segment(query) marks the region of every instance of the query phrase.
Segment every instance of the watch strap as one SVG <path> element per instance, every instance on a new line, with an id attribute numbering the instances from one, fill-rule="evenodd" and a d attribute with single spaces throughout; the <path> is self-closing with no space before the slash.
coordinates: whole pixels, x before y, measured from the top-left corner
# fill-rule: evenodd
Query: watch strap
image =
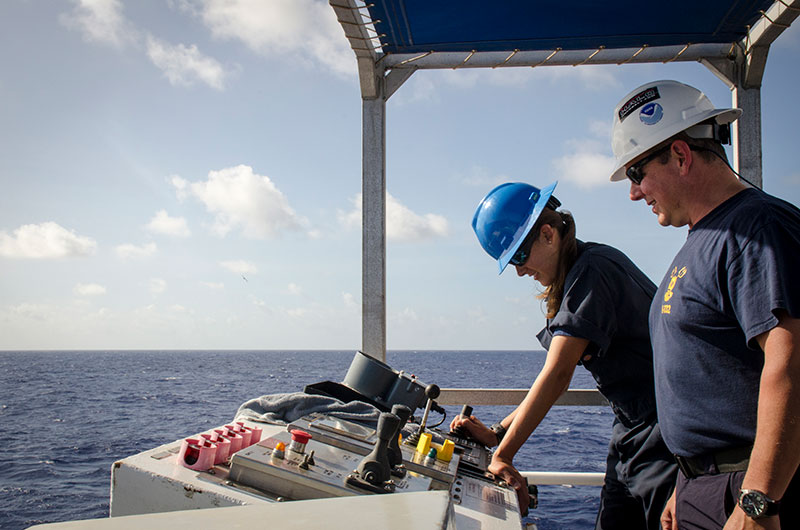
<path id="1" fill-rule="evenodd" d="M 756 519 L 778 515 L 780 508 L 780 500 L 776 501 L 768 497 L 762 492 L 758 490 L 746 489 L 741 489 L 739 494 L 737 503 L 742 510 L 750 517 Z M 753 514 L 744 506 L 743 501 L 744 497 L 748 495 L 757 495 L 764 504 L 765 508 L 761 513 Z"/>
<path id="2" fill-rule="evenodd" d="M 499 422 L 494 424 L 489 428 L 496 434 L 498 444 L 500 444 L 507 431 L 507 429 Z"/>

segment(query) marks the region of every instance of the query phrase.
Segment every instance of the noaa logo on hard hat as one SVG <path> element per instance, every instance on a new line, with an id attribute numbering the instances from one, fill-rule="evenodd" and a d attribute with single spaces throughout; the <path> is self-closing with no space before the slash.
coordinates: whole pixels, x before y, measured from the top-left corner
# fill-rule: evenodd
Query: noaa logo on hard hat
<path id="1" fill-rule="evenodd" d="M 642 122 L 647 125 L 653 125 L 659 122 L 663 116 L 663 109 L 661 105 L 657 103 L 648 103 L 640 109 L 639 117 Z"/>

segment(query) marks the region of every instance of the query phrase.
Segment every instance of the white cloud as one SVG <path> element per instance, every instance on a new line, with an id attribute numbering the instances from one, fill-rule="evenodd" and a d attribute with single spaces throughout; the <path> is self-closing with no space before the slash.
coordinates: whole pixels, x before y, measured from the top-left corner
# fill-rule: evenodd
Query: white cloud
<path id="1" fill-rule="evenodd" d="M 200 282 L 201 284 L 202 285 L 210 289 L 215 290 L 220 290 L 224 289 L 224 283 L 218 282 Z"/>
<path id="2" fill-rule="evenodd" d="M 158 278 L 151 278 L 148 283 L 148 290 L 153 294 L 158 294 L 162 293 L 166 290 L 167 286 L 167 282 L 165 280 Z"/>
<path id="3" fill-rule="evenodd" d="M 506 87 L 520 89 L 529 86 L 535 89 L 535 85 L 545 83 L 556 86 L 576 85 L 594 92 L 607 89 L 618 89 L 622 86 L 617 76 L 619 71 L 615 65 L 593 65 L 584 67 L 560 66 L 547 66 L 534 68 L 526 67 L 512 67 L 492 69 L 480 68 L 447 69 L 427 71 L 422 75 L 415 75 L 392 97 L 396 104 L 406 104 L 420 101 L 437 102 L 444 93 L 443 88 L 452 87 L 459 90 L 471 90 L 481 86 Z"/>
<path id="4" fill-rule="evenodd" d="M 303 290 L 302 287 L 294 283 L 289 283 L 287 287 L 287 290 L 289 294 L 297 296 L 303 294 Z"/>
<path id="5" fill-rule="evenodd" d="M 471 323 L 475 325 L 481 325 L 489 323 L 489 319 L 484 308 L 482 307 L 476 307 L 471 310 L 467 310 L 467 315 Z"/>
<path id="6" fill-rule="evenodd" d="M 482 189 L 488 189 L 513 179 L 507 175 L 494 173 L 490 170 L 484 167 L 476 165 L 472 165 L 467 173 L 457 175 L 453 178 L 461 184 Z"/>
<path id="7" fill-rule="evenodd" d="M 356 304 L 355 298 L 353 294 L 348 292 L 343 292 L 342 297 L 345 307 L 349 308 L 353 308 L 357 307 L 357 302 Z"/>
<path id="8" fill-rule="evenodd" d="M 509 68 L 491 69 L 465 68 L 454 71 L 450 69 L 444 70 L 432 70 L 424 72 L 424 74 L 412 76 L 397 93 L 392 96 L 394 102 L 399 105 L 405 105 L 419 102 L 434 103 L 440 101 L 441 87 L 452 87 L 458 90 L 466 91 L 471 90 L 478 86 L 485 86 L 522 88 L 529 84 L 533 78 L 530 68 Z"/>
<path id="9" fill-rule="evenodd" d="M 397 91 L 392 97 L 392 101 L 398 105 L 414 104 L 419 102 L 434 103 L 440 101 L 438 89 L 440 83 L 434 81 L 436 74 L 432 75 L 417 75 L 413 76 L 403 85 L 402 89 Z M 423 72 L 429 74 L 434 72 Z"/>
<path id="10" fill-rule="evenodd" d="M 159 210 L 146 226 L 147 230 L 154 233 L 178 237 L 187 237 L 192 234 L 184 217 L 170 217 L 165 210 Z"/>
<path id="11" fill-rule="evenodd" d="M 189 182 L 178 175 L 172 175 L 169 177 L 167 177 L 167 181 L 172 184 L 176 191 L 177 198 L 182 202 L 188 196 L 188 192 Z"/>
<path id="12" fill-rule="evenodd" d="M 261 310 L 267 313 L 272 313 L 272 309 L 269 308 L 264 300 L 251 296 L 250 299 L 253 305 L 257 307 Z"/>
<path id="13" fill-rule="evenodd" d="M 387 193 L 386 216 L 386 223 L 387 239 L 398 241 L 414 241 L 447 236 L 449 232 L 449 225 L 445 217 L 430 213 L 421 215 L 414 212 Z M 358 194 L 352 201 L 355 208 L 348 212 L 339 212 L 338 218 L 342 224 L 349 227 L 361 226 L 362 194 Z"/>
<path id="14" fill-rule="evenodd" d="M 211 231 L 222 237 L 235 228 L 241 229 L 244 237 L 260 239 L 276 237 L 285 231 L 297 231 L 307 224 L 306 220 L 297 215 L 282 192 L 276 187 L 269 177 L 255 174 L 250 166 L 243 165 L 210 172 L 206 182 L 195 182 L 190 185 L 191 194 L 205 204 L 207 210 L 215 215 Z"/>
<path id="15" fill-rule="evenodd" d="M 87 256 L 93 254 L 97 246 L 96 242 L 90 238 L 78 235 L 54 222 L 46 222 L 39 224 L 32 224 L 24 225 L 17 229 L 10 235 L 4 231 L 0 231 L 0 256 L 12 258 L 49 259 L 69 257 Z"/>
<path id="16" fill-rule="evenodd" d="M 154 255 L 157 251 L 157 245 L 152 242 L 141 246 L 137 246 L 133 244 L 122 244 L 115 247 L 115 252 L 120 259 L 130 259 L 145 258 Z"/>
<path id="17" fill-rule="evenodd" d="M 562 83 L 566 82 L 578 84 L 583 88 L 596 92 L 604 89 L 613 88 L 618 88 L 622 86 L 618 78 L 619 68 L 615 65 L 588 65 L 577 67 L 565 65 L 557 66 L 545 66 L 532 69 L 536 77 L 532 77 L 532 82 L 540 81 L 542 77 L 554 83 Z"/>
<path id="18" fill-rule="evenodd" d="M 106 288 L 98 284 L 82 284 L 78 283 L 73 289 L 73 293 L 79 296 L 95 296 L 102 295 L 106 294 Z"/>
<path id="19" fill-rule="evenodd" d="M 459 69 L 455 71 L 441 71 L 442 77 L 449 84 L 455 87 L 466 89 L 470 89 L 481 83 L 487 84 L 492 86 L 509 87 L 523 87 L 531 81 L 532 74 L 532 70 L 528 68 L 516 67 L 518 68 L 501 68 L 497 69 L 477 68 L 469 68 Z"/>
<path id="20" fill-rule="evenodd" d="M 255 52 L 268 57 L 275 57 L 296 63 L 321 64 L 331 69 L 334 73 L 351 78 L 356 72 L 355 57 L 331 7 L 325 2 L 318 0 L 271 0 L 267 1 L 241 0 L 196 0 L 192 10 L 200 14 L 205 24 L 216 38 L 240 41 Z M 185 1 L 184 6 L 193 4 Z"/>
<path id="21" fill-rule="evenodd" d="M 258 272 L 258 269 L 256 265 L 250 262 L 243 260 L 234 260 L 230 261 L 224 261 L 219 264 L 224 268 L 234 273 L 239 274 L 254 274 Z"/>
<path id="22" fill-rule="evenodd" d="M 84 39 L 88 42 L 97 42 L 119 48 L 123 47 L 126 43 L 135 41 L 137 37 L 135 29 L 131 26 L 122 13 L 123 7 L 121 0 L 73 0 L 74 8 L 69 14 L 62 14 L 59 19 L 62 25 L 70 29 L 76 30 L 82 33 Z"/>
<path id="23" fill-rule="evenodd" d="M 590 140 L 566 142 L 572 152 L 554 160 L 553 163 L 559 180 L 571 182 L 584 189 L 589 189 L 608 184 L 610 175 L 614 165 L 614 158 L 606 153 L 608 149 L 603 149 L 600 142 Z"/>
<path id="24" fill-rule="evenodd" d="M 286 309 L 285 311 L 287 315 L 293 318 L 303 318 L 308 314 L 308 310 L 304 308 L 292 308 L 290 309 Z"/>
<path id="25" fill-rule="evenodd" d="M 27 319 L 39 321 L 47 321 L 53 318 L 58 312 L 51 307 L 47 305 L 27 303 L 22 303 L 8 308 L 10 315 Z"/>
<path id="26" fill-rule="evenodd" d="M 390 317 L 391 321 L 399 325 L 412 323 L 419 321 L 419 317 L 413 309 L 407 307 L 402 310 L 396 313 Z"/>
<path id="27" fill-rule="evenodd" d="M 600 120 L 594 120 L 589 123 L 588 129 L 595 137 L 604 141 L 608 147 L 611 145 L 611 134 L 613 123 L 611 120 L 606 121 Z"/>
<path id="28" fill-rule="evenodd" d="M 225 80 L 228 74 L 218 61 L 201 53 L 195 45 L 186 46 L 182 44 L 174 45 L 148 35 L 146 42 L 147 55 L 156 67 L 163 71 L 165 76 L 173 86 L 192 86 L 195 82 L 199 81 L 217 90 L 223 90 L 225 86 Z"/>

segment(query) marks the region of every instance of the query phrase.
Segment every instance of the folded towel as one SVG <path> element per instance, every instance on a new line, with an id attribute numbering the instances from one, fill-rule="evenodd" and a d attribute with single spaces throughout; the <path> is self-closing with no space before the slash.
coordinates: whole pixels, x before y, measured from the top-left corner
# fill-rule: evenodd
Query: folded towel
<path id="1" fill-rule="evenodd" d="M 380 412 L 375 406 L 359 401 L 353 401 L 346 403 L 334 398 L 327 396 L 306 394 L 301 392 L 266 395 L 247 401 L 240 406 L 235 416 L 235 420 L 246 420 L 279 425 L 286 425 L 302 417 L 315 412 L 328 414 L 337 418 L 362 423 L 371 423 L 376 425 Z"/>

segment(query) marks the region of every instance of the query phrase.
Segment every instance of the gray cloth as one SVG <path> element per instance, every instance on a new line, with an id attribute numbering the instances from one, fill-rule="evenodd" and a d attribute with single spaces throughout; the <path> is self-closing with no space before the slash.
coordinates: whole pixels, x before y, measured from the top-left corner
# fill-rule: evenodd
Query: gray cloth
<path id="1" fill-rule="evenodd" d="M 302 417 L 315 412 L 328 414 L 337 418 L 345 420 L 376 424 L 381 411 L 375 407 L 362 401 L 353 401 L 349 403 L 345 403 L 337 399 L 327 396 L 306 394 L 301 392 L 266 395 L 247 401 L 240 406 L 233 421 L 246 420 L 279 425 L 286 425 Z"/>

